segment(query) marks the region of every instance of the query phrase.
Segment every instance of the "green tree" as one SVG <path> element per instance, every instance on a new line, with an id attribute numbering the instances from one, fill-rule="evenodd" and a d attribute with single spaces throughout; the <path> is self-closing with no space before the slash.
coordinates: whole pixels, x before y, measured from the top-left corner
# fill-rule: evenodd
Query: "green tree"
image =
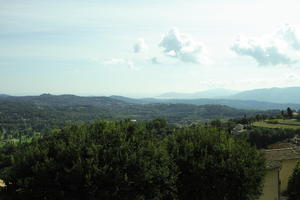
<path id="1" fill-rule="evenodd" d="M 177 184 L 179 199 L 184 200 L 203 200 L 207 199 L 212 200 L 252 200 L 257 198 L 261 194 L 263 177 L 265 172 L 264 161 L 262 154 L 243 140 L 236 140 L 232 138 L 226 133 L 217 131 L 216 129 L 203 129 L 199 128 L 191 129 L 182 129 L 168 138 L 168 147 L 169 151 L 176 163 L 179 171 L 179 175 L 177 180 Z"/>
<path id="2" fill-rule="evenodd" d="M 289 200 L 300 200 L 300 168 L 300 163 L 298 162 L 297 166 L 296 166 L 292 175 L 289 180 L 287 191 L 287 194 L 289 198 Z"/>
<path id="3" fill-rule="evenodd" d="M 11 156 L 11 163 L 7 166 L 1 169 L 1 177 L 7 184 L 7 188 L 1 193 L 9 196 L 13 199 L 70 199 L 75 200 L 80 199 L 135 200 L 150 199 L 161 200 L 174 199 L 175 192 L 176 170 L 175 166 L 169 156 L 163 143 L 151 132 L 146 129 L 144 124 L 131 123 L 127 121 L 119 122 L 113 122 L 101 121 L 90 125 L 81 125 L 68 127 L 59 132 L 35 141 L 29 144 L 23 144 L 18 151 Z"/>
<path id="4" fill-rule="evenodd" d="M 212 126 L 216 128 L 221 128 L 222 127 L 222 123 L 221 120 L 217 119 L 216 120 L 212 120 L 211 122 L 211 126 Z"/>
<path id="5" fill-rule="evenodd" d="M 290 118 L 294 117 L 293 116 L 293 112 L 291 108 L 289 106 L 287 109 L 287 116 Z"/>

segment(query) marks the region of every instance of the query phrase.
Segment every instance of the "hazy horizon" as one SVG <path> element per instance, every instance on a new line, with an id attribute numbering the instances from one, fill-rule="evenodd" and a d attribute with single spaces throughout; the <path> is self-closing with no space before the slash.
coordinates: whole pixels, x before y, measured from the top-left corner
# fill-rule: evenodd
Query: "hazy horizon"
<path id="1" fill-rule="evenodd" d="M 213 88 L 205 90 L 189 92 L 166 91 L 167 92 L 158 93 L 154 94 L 144 93 L 105 93 L 92 94 L 86 93 L 67 93 L 69 92 L 63 93 L 65 92 L 59 93 L 52 93 L 48 92 L 36 93 L 25 93 L 27 92 L 21 93 L 4 93 L 0 91 L 0 94 L 4 95 L 17 96 L 38 96 L 47 94 L 54 95 L 71 95 L 87 97 L 91 97 L 104 96 L 108 97 L 113 96 L 120 96 L 132 98 L 165 98 L 160 96 L 163 95 L 170 93 L 181 94 L 194 94 L 203 92 L 207 92 L 217 90 L 226 90 L 237 93 L 254 90 L 266 89 L 281 88 L 288 88 L 299 87 L 300 89 L 300 86 L 294 86 L 292 87 L 281 87 L 261 88 L 256 88 L 249 90 L 234 90 L 223 88 Z"/>
<path id="2" fill-rule="evenodd" d="M 195 0 L 185 1 L 181 0 L 151 1 L 125 0 L 98 1 L 94 0 L 81 1 L 57 0 L 45 1 L 31 0 L 23 1 L 19 0 L 11 1 L 0 0 L 1 4 L 0 19 L 0 93 L 16 95 L 36 95 L 44 93 L 59 94 L 94 95 L 121 95 L 133 97 L 148 97 L 168 92 L 191 93 L 216 88 L 223 88 L 240 91 L 263 88 L 300 86 L 300 27 L 298 7 L 300 3 L 294 0 L 279 2 L 268 0 L 243 1 L 231 0 L 219 2 L 206 0 L 199 2 Z"/>

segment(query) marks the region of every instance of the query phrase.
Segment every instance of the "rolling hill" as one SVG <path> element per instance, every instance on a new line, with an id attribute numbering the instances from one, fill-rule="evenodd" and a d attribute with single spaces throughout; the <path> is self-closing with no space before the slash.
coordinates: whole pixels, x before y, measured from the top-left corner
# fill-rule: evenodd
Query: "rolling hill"
<path id="1" fill-rule="evenodd" d="M 98 119 L 116 120 L 129 119 L 135 119 L 140 121 L 151 120 L 161 117 L 167 119 L 169 123 L 185 124 L 189 124 L 196 121 L 214 119 L 224 119 L 248 116 L 253 116 L 257 114 L 273 114 L 280 111 L 265 111 L 238 109 L 233 108 L 223 105 L 201 105 L 185 104 L 178 102 L 174 103 L 131 103 L 108 97 L 83 97 L 72 95 L 55 95 L 45 94 L 38 96 L 32 96 L 0 98 L 0 128 L 7 130 L 24 129 L 31 129 L 37 132 L 45 132 L 54 128 L 61 127 L 67 124 L 78 122 L 89 122 Z M 123 98 L 131 101 L 135 101 L 128 98 Z M 143 100 L 135 100 L 141 102 Z M 148 100 L 153 101 L 152 99 Z"/>

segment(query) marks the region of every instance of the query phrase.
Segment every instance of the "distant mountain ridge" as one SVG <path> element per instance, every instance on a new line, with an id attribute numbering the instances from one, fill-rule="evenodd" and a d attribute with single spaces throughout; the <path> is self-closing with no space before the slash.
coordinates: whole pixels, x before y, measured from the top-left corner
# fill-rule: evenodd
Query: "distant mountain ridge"
<path id="1" fill-rule="evenodd" d="M 159 98 L 164 98 L 183 99 L 187 99 L 206 98 L 221 98 L 236 94 L 239 91 L 230 90 L 222 88 L 214 88 L 216 89 L 211 89 L 209 90 L 192 93 L 183 93 L 171 92 L 162 94 L 157 97 Z"/>
<path id="2" fill-rule="evenodd" d="M 286 103 L 275 103 L 263 101 L 248 100 L 230 99 L 232 98 L 216 99 L 203 98 L 195 99 L 183 99 L 143 98 L 139 99 L 135 98 L 131 98 L 120 96 L 112 96 L 108 97 L 102 96 L 98 97 L 90 96 L 92 97 L 87 97 L 72 95 L 68 94 L 62 95 L 43 94 L 39 96 L 0 96 L 0 99 L 12 101 L 17 102 L 26 102 L 33 103 L 39 106 L 55 106 L 59 107 L 66 106 L 79 106 L 83 105 L 96 106 L 103 106 L 108 107 L 112 106 L 116 107 L 123 106 L 130 104 L 134 105 L 139 104 L 186 104 L 199 106 L 206 105 L 222 105 L 237 109 L 256 110 L 284 110 L 288 107 L 298 110 L 300 109 L 300 104 Z"/>
<path id="3" fill-rule="evenodd" d="M 267 88 L 250 90 L 239 92 L 220 88 L 218 89 L 213 89 L 205 91 L 193 93 L 165 93 L 158 96 L 158 98 L 167 99 L 204 99 L 202 98 L 209 99 L 223 99 L 240 100 L 251 101 L 264 102 L 284 104 L 300 104 L 300 87 L 286 87 L 284 88 Z"/>
<path id="4" fill-rule="evenodd" d="M 278 103 L 289 103 L 300 104 L 300 87 L 289 87 L 285 88 L 274 88 L 256 89 L 242 92 L 232 95 L 228 97 L 229 99 L 244 100 L 252 100 L 269 102 Z"/>
<path id="5" fill-rule="evenodd" d="M 112 98 L 129 103 L 138 104 L 151 104 L 155 103 L 170 104 L 182 104 L 203 105 L 222 105 L 227 106 L 238 109 L 257 110 L 284 110 L 288 107 L 291 107 L 293 109 L 300 109 L 300 104 L 292 104 L 278 103 L 266 102 L 250 100 L 246 100 L 224 99 L 209 99 L 205 98 L 195 99 L 171 99 L 151 98 L 137 99 L 119 96 L 110 96 L 110 98 Z"/>
<path id="6" fill-rule="evenodd" d="M 116 99 L 114 99 L 107 97 L 102 96 L 98 97 L 84 97 L 68 94 L 61 95 L 41 94 L 43 95 L 35 96 L 8 96 L 3 99 L 16 102 L 28 102 L 32 103 L 36 105 L 45 106 L 56 106 L 60 107 L 65 106 L 78 106 L 82 105 L 99 106 L 112 106 L 124 104 L 124 102 Z"/>

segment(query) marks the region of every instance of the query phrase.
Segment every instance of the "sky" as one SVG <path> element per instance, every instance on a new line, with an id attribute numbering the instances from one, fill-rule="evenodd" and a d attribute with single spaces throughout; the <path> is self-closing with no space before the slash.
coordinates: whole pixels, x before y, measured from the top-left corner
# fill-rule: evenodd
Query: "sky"
<path id="1" fill-rule="evenodd" d="M 300 86 L 300 14 L 298 10 L 300 2 L 296 0 L 275 1 L 271 0 L 166 0 L 162 1 L 154 0 L 43 0 L 0 0 L 0 93 L 16 95 L 37 95 L 43 93 L 89 95 L 122 95 L 136 97 L 154 96 L 167 92 L 181 92 L 188 93 L 217 88 L 223 88 L 240 91 L 261 88 Z"/>

